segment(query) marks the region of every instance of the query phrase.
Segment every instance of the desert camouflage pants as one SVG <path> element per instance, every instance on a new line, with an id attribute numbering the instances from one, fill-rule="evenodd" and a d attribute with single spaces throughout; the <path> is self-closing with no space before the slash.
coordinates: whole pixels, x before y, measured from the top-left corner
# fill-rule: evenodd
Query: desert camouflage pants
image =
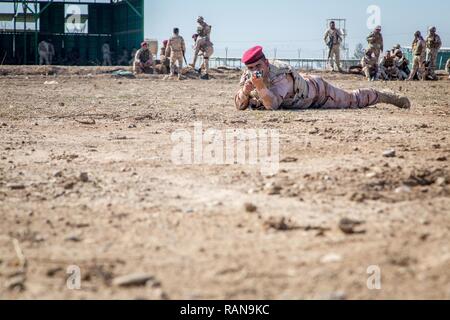
<path id="1" fill-rule="evenodd" d="M 183 55 L 182 51 L 174 51 L 172 50 L 170 57 L 170 75 L 172 75 L 172 77 L 175 73 L 176 65 L 177 62 L 178 64 L 178 71 L 180 74 L 183 67 Z"/>
<path id="2" fill-rule="evenodd" d="M 333 70 L 335 70 L 335 64 L 337 69 L 337 70 L 341 71 L 340 53 L 340 45 L 337 44 L 332 47 L 330 57 L 330 65 Z"/>
<path id="3" fill-rule="evenodd" d="M 437 66 L 438 50 L 436 49 L 428 49 L 428 53 L 427 51 L 428 57 L 428 61 L 430 61 L 429 69 L 431 74 L 434 75 Z"/>
<path id="4" fill-rule="evenodd" d="M 352 91 L 349 91 L 341 89 L 332 85 L 319 76 L 304 76 L 308 86 L 308 97 L 305 99 L 301 99 L 296 105 L 300 108 L 313 108 L 336 109 L 358 108 L 362 108 L 377 104 L 379 100 L 378 92 L 373 89 L 360 89 Z"/>
<path id="5" fill-rule="evenodd" d="M 411 80 L 414 78 L 417 73 L 418 73 L 418 75 L 419 79 L 424 80 L 425 74 L 425 57 L 420 55 L 416 55 L 413 59 L 413 68 L 410 75 L 408 79 Z"/>

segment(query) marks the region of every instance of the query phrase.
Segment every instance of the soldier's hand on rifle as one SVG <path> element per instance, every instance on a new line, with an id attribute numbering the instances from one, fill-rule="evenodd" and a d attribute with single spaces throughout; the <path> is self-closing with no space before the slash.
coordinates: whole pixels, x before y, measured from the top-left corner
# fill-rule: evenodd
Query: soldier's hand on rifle
<path id="1" fill-rule="evenodd" d="M 258 76 L 254 73 L 252 76 L 251 81 L 254 87 L 258 90 L 264 89 L 266 86 L 264 82 L 264 78 L 262 77 L 256 77 Z"/>
<path id="2" fill-rule="evenodd" d="M 243 93 L 248 96 L 255 88 L 255 87 L 252 82 L 251 80 L 247 80 L 244 85 L 243 89 Z"/>

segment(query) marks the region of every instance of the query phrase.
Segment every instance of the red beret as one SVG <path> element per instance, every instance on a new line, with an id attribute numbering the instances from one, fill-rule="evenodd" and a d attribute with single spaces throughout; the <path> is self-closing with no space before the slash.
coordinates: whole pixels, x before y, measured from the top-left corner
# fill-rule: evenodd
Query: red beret
<path id="1" fill-rule="evenodd" d="M 148 43 L 144 41 L 144 42 L 141 43 L 141 47 L 145 45 L 148 45 Z"/>
<path id="2" fill-rule="evenodd" d="M 263 52 L 263 48 L 260 46 L 256 46 L 248 50 L 243 54 L 242 61 L 246 65 L 254 63 L 261 59 L 265 57 Z"/>
<path id="3" fill-rule="evenodd" d="M 165 45 L 167 45 L 168 41 L 169 40 L 164 40 L 163 43 Z"/>

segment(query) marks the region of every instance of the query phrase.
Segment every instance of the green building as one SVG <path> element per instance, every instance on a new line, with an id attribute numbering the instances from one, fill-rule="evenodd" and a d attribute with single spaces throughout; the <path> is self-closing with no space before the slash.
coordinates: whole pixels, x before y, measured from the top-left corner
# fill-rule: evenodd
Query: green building
<path id="1" fill-rule="evenodd" d="M 113 63 L 126 50 L 130 59 L 134 48 L 138 49 L 144 38 L 144 0 L 50 0 L 46 1 L 0 0 L 0 63 L 9 64 L 39 64 L 38 45 L 43 40 L 52 43 L 55 49 L 53 64 L 66 65 L 101 65 L 103 58 L 102 47 L 105 43 L 109 43 L 112 53 Z"/>
<path id="2" fill-rule="evenodd" d="M 437 70 L 444 70 L 447 61 L 450 57 L 450 48 L 441 48 L 438 54 L 437 61 Z M 410 62 L 411 66 L 412 66 L 413 57 L 412 56 L 412 51 L 411 47 L 405 47 L 404 50 L 405 55 Z"/>

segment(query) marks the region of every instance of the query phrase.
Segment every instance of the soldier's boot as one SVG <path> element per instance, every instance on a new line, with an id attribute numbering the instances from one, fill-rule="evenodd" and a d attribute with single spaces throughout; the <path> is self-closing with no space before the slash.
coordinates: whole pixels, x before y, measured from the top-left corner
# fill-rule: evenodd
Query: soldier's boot
<path id="1" fill-rule="evenodd" d="M 411 106 L 410 100 L 405 96 L 400 96 L 387 91 L 378 91 L 379 99 L 379 103 L 382 103 L 391 104 L 404 109 L 409 109 Z"/>
<path id="2" fill-rule="evenodd" d="M 205 80 L 209 80 L 209 76 L 207 72 L 206 74 L 200 76 L 200 79 Z"/>

